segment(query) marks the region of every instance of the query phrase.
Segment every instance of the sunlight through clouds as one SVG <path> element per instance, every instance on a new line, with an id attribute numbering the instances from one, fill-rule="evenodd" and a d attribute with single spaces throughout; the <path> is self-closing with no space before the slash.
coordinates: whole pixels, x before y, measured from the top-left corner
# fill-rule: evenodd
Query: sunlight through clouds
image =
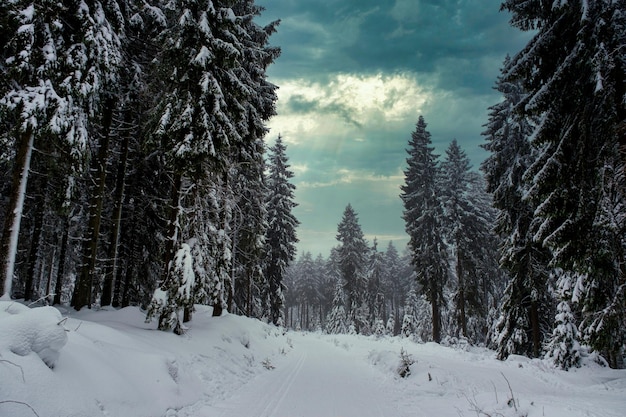
<path id="1" fill-rule="evenodd" d="M 356 141 L 363 141 L 363 135 L 355 132 L 409 120 L 416 120 L 424 105 L 432 96 L 430 90 L 424 86 L 419 85 L 415 77 L 409 74 L 379 75 L 336 74 L 331 76 L 327 83 L 317 81 L 293 80 L 276 81 L 280 86 L 278 93 L 278 116 L 274 117 L 269 124 L 271 131 L 284 136 L 287 143 L 299 144 L 307 137 L 314 137 L 317 142 L 339 136 L 351 136 Z"/>
<path id="2" fill-rule="evenodd" d="M 378 236 L 381 246 L 391 239 L 406 242 L 399 187 L 404 181 L 402 170 L 406 163 L 406 147 L 419 116 L 424 116 L 437 154 L 444 156 L 449 143 L 455 138 L 467 153 L 476 169 L 487 154 L 480 146 L 489 107 L 501 99 L 493 87 L 504 57 L 520 50 L 529 41 L 529 35 L 510 27 L 508 14 L 500 12 L 498 2 L 442 0 L 392 0 L 385 2 L 370 0 L 346 0 L 335 2 L 273 0 L 263 2 L 266 9 L 261 16 L 267 23 L 280 19 L 278 30 L 272 37 L 272 44 L 281 48 L 281 55 L 268 70 L 268 80 L 278 86 L 277 115 L 268 122 L 270 133 L 266 139 L 269 144 L 280 134 L 288 147 L 287 153 L 293 166 L 298 206 L 294 212 L 301 222 L 299 232 L 299 251 L 333 247 L 337 224 L 347 203 L 351 203 L 360 216 L 365 234 Z"/>
<path id="3" fill-rule="evenodd" d="M 398 197 L 400 185 L 404 182 L 404 173 L 399 169 L 396 175 L 377 175 L 364 170 L 357 170 L 345 168 L 341 168 L 329 174 L 332 178 L 325 180 L 312 182 L 304 181 L 297 183 L 299 189 L 320 188 L 336 186 L 342 184 L 353 184 L 362 186 L 367 182 L 370 190 L 379 194 L 386 194 L 385 197 Z"/>

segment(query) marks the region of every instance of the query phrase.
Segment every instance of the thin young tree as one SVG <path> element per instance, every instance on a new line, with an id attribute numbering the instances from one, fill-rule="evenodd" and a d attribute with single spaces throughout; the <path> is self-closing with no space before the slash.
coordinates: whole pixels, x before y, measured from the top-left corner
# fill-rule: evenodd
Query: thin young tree
<path id="1" fill-rule="evenodd" d="M 268 171 L 267 186 L 268 190 L 267 205 L 268 226 L 266 236 L 266 246 L 265 273 L 268 284 L 267 292 L 269 320 L 276 325 L 284 325 L 284 314 L 283 310 L 284 300 L 283 288 L 285 272 L 290 262 L 294 260 L 296 253 L 296 244 L 298 240 L 296 231 L 299 222 L 292 212 L 297 205 L 294 194 L 295 185 L 290 182 L 294 174 L 289 168 L 286 146 L 279 135 L 274 145 L 270 149 L 270 154 L 268 162 Z"/>
<path id="2" fill-rule="evenodd" d="M 489 282 L 497 278 L 499 272 L 493 267 L 497 255 L 495 248 L 495 236 L 490 232 L 493 221 L 493 210 L 489 205 L 479 176 L 471 170 L 469 158 L 454 139 L 446 151 L 446 158 L 442 164 L 442 174 L 440 184 L 444 210 L 443 224 L 446 239 L 451 248 L 454 259 L 456 282 L 454 290 L 454 298 L 456 325 L 461 335 L 467 339 L 470 335 L 473 342 L 483 341 L 485 334 L 476 327 L 485 329 L 489 303 Z M 469 326 L 470 321 L 475 326 Z"/>

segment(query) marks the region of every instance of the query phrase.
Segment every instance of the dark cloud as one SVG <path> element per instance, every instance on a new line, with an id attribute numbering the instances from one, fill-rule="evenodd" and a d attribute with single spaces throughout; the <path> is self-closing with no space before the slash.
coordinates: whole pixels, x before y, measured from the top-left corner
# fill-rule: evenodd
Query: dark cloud
<path id="1" fill-rule="evenodd" d="M 351 124 L 360 129 L 364 126 L 353 117 L 353 111 L 344 105 L 336 102 L 327 104 L 323 104 L 316 100 L 307 99 L 304 95 L 296 95 L 290 96 L 289 100 L 285 103 L 285 107 L 289 113 L 304 115 L 312 113 L 323 114 L 330 114 L 337 115 L 343 119 L 346 123 Z"/>
<path id="2" fill-rule="evenodd" d="M 296 2 L 279 0 L 267 5 L 266 18 L 282 18 L 282 24 L 271 40 L 282 48 L 284 54 L 270 72 L 277 77 L 319 77 L 321 73 L 338 72 L 369 73 L 406 70 L 421 73 L 440 73 L 440 87 L 450 89 L 464 87 L 474 90 L 492 86 L 497 67 L 488 74 L 474 60 L 491 57 L 501 61 L 507 53 L 514 53 L 527 37 L 510 27 L 507 22 L 508 16 L 499 11 L 499 2 L 479 0 L 459 1 L 419 1 L 413 0 L 383 1 L 364 1 L 352 0 L 323 2 L 306 0 Z M 463 77 L 456 76 L 461 69 Z"/>
<path id="3" fill-rule="evenodd" d="M 299 206 L 295 211 L 301 222 L 300 249 L 318 252 L 321 247 L 328 249 L 335 244 L 334 235 L 345 205 L 351 202 L 359 214 L 364 231 L 368 235 L 405 237 L 399 188 L 406 157 L 405 149 L 419 115 L 424 115 L 436 150 L 443 157 L 451 140 L 456 138 L 471 159 L 475 170 L 486 155 L 480 146 L 489 107 L 499 100 L 499 95 L 492 88 L 505 55 L 519 51 L 531 36 L 509 27 L 509 16 L 499 11 L 500 1 L 469 0 L 259 0 L 266 9 L 258 23 L 282 19 L 277 33 L 272 36 L 271 43 L 282 48 L 282 55 L 268 70 L 269 79 L 279 86 L 278 116 L 271 122 L 272 134 L 285 133 L 290 160 L 298 170 L 294 179 Z M 385 237 L 379 240 L 379 249 L 386 246 Z"/>

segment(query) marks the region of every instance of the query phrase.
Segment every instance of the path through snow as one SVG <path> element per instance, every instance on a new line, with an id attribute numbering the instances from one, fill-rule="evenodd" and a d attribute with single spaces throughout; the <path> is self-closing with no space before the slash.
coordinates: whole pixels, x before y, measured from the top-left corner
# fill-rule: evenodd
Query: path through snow
<path id="1" fill-rule="evenodd" d="M 317 417 L 321 416 L 332 417 L 350 416 L 371 417 L 400 417 L 381 385 L 381 374 L 371 367 L 363 368 L 363 358 L 356 357 L 350 352 L 324 340 L 310 336 L 298 343 L 296 350 L 273 371 L 260 375 L 256 381 L 246 386 L 233 397 L 213 407 L 207 407 L 202 413 L 193 415 L 212 417 Z"/>
<path id="2" fill-rule="evenodd" d="M 0 302 L 0 348 L 0 416 L 24 417 L 229 417 L 469 417 L 489 415 L 503 417 L 623 417 L 626 404 L 626 371 L 603 368 L 586 358 L 584 367 L 566 372 L 552 368 L 549 362 L 514 356 L 503 362 L 496 360 L 493 352 L 483 348 L 462 345 L 452 348 L 431 343 L 417 344 L 402 338 L 291 332 L 253 320 L 228 314 L 216 319 L 208 307 L 198 306 L 190 330 L 183 336 L 156 331 L 154 323 L 144 324 L 145 314 L 136 308 L 107 311 L 60 311 L 68 319 L 59 321 L 58 311 L 40 308 L 36 313 L 49 318 L 50 324 L 39 330 L 35 324 L 44 324 L 40 317 L 33 323 L 15 327 L 10 313 L 16 302 Z M 32 342 L 30 350 L 15 347 L 25 331 L 37 330 L 26 340 L 49 341 L 47 330 L 63 325 L 67 340 L 53 369 L 48 368 Z M 415 358 L 409 378 L 400 378 L 397 373 L 401 350 Z"/>

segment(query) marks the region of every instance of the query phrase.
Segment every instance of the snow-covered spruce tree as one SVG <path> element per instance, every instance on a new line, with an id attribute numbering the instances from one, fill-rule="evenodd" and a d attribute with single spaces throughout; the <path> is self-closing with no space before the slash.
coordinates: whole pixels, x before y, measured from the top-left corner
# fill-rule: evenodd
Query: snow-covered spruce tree
<path id="1" fill-rule="evenodd" d="M 623 123 L 626 118 L 626 104 L 624 97 L 626 58 L 624 51 L 626 5 L 625 1 L 567 1 L 551 2 L 508 0 L 501 6 L 512 13 L 512 24 L 523 30 L 536 29 L 536 34 L 525 48 L 512 60 L 505 77 L 511 80 L 522 80 L 528 93 L 518 108 L 524 117 L 538 117 L 539 121 L 532 142 L 538 153 L 524 178 L 529 185 L 528 198 L 536 207 L 531 229 L 535 239 L 552 252 L 552 265 L 587 278 L 580 283 L 581 330 L 586 342 L 604 355 L 612 366 L 616 366 L 626 338 L 626 307 L 624 289 L 626 281 L 623 264 L 623 241 L 615 235 L 615 228 L 599 220 L 606 195 L 602 186 L 605 166 L 624 165 L 623 155 L 619 155 L 619 147 L 624 145 Z"/>
<path id="2" fill-rule="evenodd" d="M 417 335 L 418 323 L 420 319 L 420 315 L 418 309 L 418 297 L 414 288 L 407 294 L 405 303 L 404 316 L 402 321 L 401 336 L 408 338 L 420 338 Z"/>
<path id="3" fill-rule="evenodd" d="M 494 229 L 503 239 L 500 248 L 500 265 L 510 275 L 500 307 L 501 315 L 495 324 L 492 343 L 501 360 L 512 354 L 517 354 L 537 357 L 541 355 L 542 346 L 551 328 L 550 323 L 542 323 L 541 318 L 552 317 L 552 302 L 547 286 L 549 275 L 549 253 L 534 241 L 530 229 L 534 208 L 524 197 L 527 189 L 524 176 L 534 156 L 529 140 L 534 128 L 534 119 L 519 117 L 518 106 L 527 97 L 521 82 L 500 77 L 496 85 L 497 90 L 503 94 L 504 100 L 490 108 L 489 120 L 484 133 L 487 143 L 482 146 L 492 154 L 480 165 L 487 182 L 487 191 L 492 194 L 494 207 L 498 210 Z M 503 73 L 510 67 L 511 61 L 506 58 Z"/>
<path id="4" fill-rule="evenodd" d="M 3 20 L 1 37 L 5 40 L 2 49 L 2 60 L 8 82 L 3 82 L 0 102 L 3 108 L 1 124 L 8 127 L 11 148 L 15 149 L 14 179 L 0 249 L 0 261 L 2 268 L 0 279 L 0 292 L 6 297 L 10 296 L 16 248 L 32 150 L 41 139 L 57 141 L 59 147 L 68 149 L 67 155 L 78 160 L 83 157 L 89 140 L 88 125 L 89 115 L 96 111 L 103 85 L 109 78 L 109 72 L 115 69 L 119 55 L 117 36 L 108 23 L 102 5 L 96 1 L 77 2 L 67 5 L 57 2 L 40 2 L 16 1 L 2 3 Z"/>
<path id="5" fill-rule="evenodd" d="M 110 243 L 104 256 L 106 260 L 101 267 L 104 277 L 102 287 L 101 304 L 114 306 L 141 305 L 144 309 L 148 306 L 162 272 L 163 239 L 154 239 L 154 236 L 164 234 L 162 221 L 167 218 L 168 212 L 166 205 L 169 189 L 162 184 L 168 184 L 171 176 L 166 170 L 164 157 L 151 146 L 152 110 L 164 94 L 163 82 L 155 75 L 161 47 L 157 42 L 160 33 L 167 27 L 167 20 L 162 10 L 156 6 L 158 1 L 147 2 L 131 0 L 118 0 L 126 20 L 123 41 L 124 58 L 120 78 L 118 110 L 114 117 L 113 140 L 111 144 L 107 189 L 112 190 L 112 198 L 105 201 L 105 212 L 111 216 L 111 225 L 105 224 L 104 234 L 109 230 L 110 235 L 100 240 Z"/>
<path id="6" fill-rule="evenodd" d="M 284 302 L 283 287 L 284 274 L 289 263 L 294 260 L 296 252 L 296 245 L 298 241 L 296 231 L 299 222 L 292 212 L 297 205 L 294 200 L 294 194 L 295 186 L 290 181 L 294 173 L 289 169 L 288 158 L 286 154 L 286 146 L 279 135 L 274 145 L 270 149 L 271 153 L 267 164 L 269 172 L 267 180 L 268 194 L 267 198 L 268 228 L 266 234 L 265 276 L 268 282 L 267 292 L 269 301 L 268 314 L 270 321 L 276 325 L 284 325 L 284 314 L 282 310 Z"/>
<path id="7" fill-rule="evenodd" d="M 384 258 L 384 264 L 383 287 L 385 291 L 385 297 L 388 302 L 386 308 L 389 318 L 386 324 L 387 328 L 389 334 L 394 335 L 399 334 L 401 326 L 400 319 L 400 310 L 406 294 L 413 284 L 410 271 L 410 266 L 406 264 L 405 259 L 400 257 L 394 244 L 390 240 Z M 389 319 L 393 319 L 390 323 Z"/>
<path id="8" fill-rule="evenodd" d="M 437 183 L 439 169 L 437 165 L 437 156 L 432 153 L 434 149 L 431 145 L 430 133 L 426 129 L 424 118 L 420 116 L 409 141 L 409 145 L 407 162 L 408 168 L 404 171 L 405 177 L 405 184 L 401 186 L 402 192 L 401 196 L 404 206 L 403 218 L 405 222 L 405 228 L 410 238 L 409 245 L 412 257 L 412 264 L 416 273 L 417 281 L 432 307 L 432 337 L 435 342 L 440 342 L 442 336 L 441 331 L 441 313 L 445 305 L 443 290 L 448 278 L 447 252 L 442 235 L 442 222 L 443 212 L 438 194 Z"/>
<path id="9" fill-rule="evenodd" d="M 319 298 L 318 293 L 320 286 L 319 280 L 320 273 L 317 269 L 310 252 L 304 252 L 297 261 L 290 267 L 291 275 L 289 282 L 285 282 L 285 298 L 286 306 L 295 307 L 295 311 L 290 312 L 291 322 L 296 323 L 295 327 L 304 330 L 311 330 L 316 328 L 321 321 L 317 315 Z"/>
<path id="10" fill-rule="evenodd" d="M 265 200 L 267 193 L 265 174 L 264 146 L 263 139 L 268 131 L 265 122 L 275 113 L 276 87 L 266 80 L 266 69 L 280 54 L 280 48 L 268 46 L 269 38 L 276 30 L 278 22 L 272 22 L 263 28 L 253 21 L 263 10 L 262 6 L 255 5 L 253 0 L 239 0 L 233 6 L 233 11 L 241 20 L 241 25 L 247 33 L 241 38 L 244 46 L 242 63 L 244 67 L 237 72 L 254 93 L 246 105 L 247 117 L 247 127 L 243 146 L 232 156 L 233 162 L 231 170 L 236 178 L 232 184 L 236 201 L 233 216 L 233 270 L 240 272 L 230 279 L 236 290 L 245 288 L 236 302 L 242 307 L 246 315 L 261 317 L 261 311 L 254 312 L 254 306 L 260 305 L 263 288 L 267 286 L 267 281 L 263 273 L 263 262 L 266 230 L 268 226 Z M 245 302 L 242 296 L 245 292 Z"/>
<path id="11" fill-rule="evenodd" d="M 457 328 L 463 337 L 469 338 L 468 322 L 471 318 L 474 323 L 471 336 L 471 342 L 484 342 L 485 332 L 476 333 L 476 322 L 483 322 L 477 326 L 486 330 L 486 320 L 489 304 L 488 284 L 496 280 L 498 272 L 494 267 L 494 261 L 497 257 L 495 242 L 495 238 L 490 229 L 493 222 L 493 209 L 488 205 L 478 176 L 470 170 L 469 158 L 454 139 L 446 151 L 446 158 L 442 164 L 440 187 L 444 209 L 443 225 L 447 241 L 451 246 L 456 275 L 456 284 L 453 297 L 456 322 Z"/>
<path id="12" fill-rule="evenodd" d="M 191 248 L 188 244 L 183 243 L 175 255 L 170 268 L 169 274 L 171 278 L 167 283 L 178 284 L 174 287 L 161 287 L 155 291 L 149 309 L 149 319 L 152 312 L 159 312 L 159 329 L 173 329 L 176 334 L 182 334 L 184 331 L 182 325 L 182 321 L 179 317 L 179 309 L 192 309 L 194 300 L 194 287 L 196 283 L 196 278 L 194 270 L 194 263 Z"/>
<path id="13" fill-rule="evenodd" d="M 169 222 L 161 288 L 176 288 L 180 283 L 171 283 L 170 264 L 177 249 L 182 242 L 183 211 L 180 203 L 185 180 L 193 186 L 203 185 L 206 189 L 202 194 L 210 196 L 217 205 L 209 204 L 211 211 L 194 217 L 206 223 L 201 229 L 209 232 L 198 241 L 209 253 L 207 262 L 213 266 L 208 275 L 211 279 L 202 283 L 203 288 L 198 290 L 214 308 L 214 314 L 219 315 L 225 309 L 232 290 L 231 227 L 235 202 L 233 187 L 229 180 L 229 171 L 233 163 L 232 156 L 248 141 L 258 139 L 258 132 L 263 130 L 263 123 L 274 113 L 275 87 L 265 81 L 265 70 L 277 54 L 277 50 L 267 47 L 268 36 L 274 29 L 260 29 L 252 23 L 253 13 L 237 16 L 234 9 L 238 2 L 233 0 L 213 1 L 197 1 L 169 2 L 167 12 L 169 26 L 162 36 L 163 52 L 159 62 L 165 93 L 155 113 L 158 123 L 154 132 L 155 146 L 163 150 L 172 174 Z M 201 210 L 197 206 L 190 210 Z"/>
<path id="14" fill-rule="evenodd" d="M 334 290 L 336 279 L 329 271 L 333 264 L 330 259 L 326 260 L 320 253 L 314 260 L 314 266 L 318 278 L 319 288 L 316 290 L 319 297 L 320 309 L 319 316 L 320 314 L 321 329 L 325 328 L 325 324 L 326 318 L 332 307 L 332 303 L 334 294 Z"/>
<path id="15" fill-rule="evenodd" d="M 232 169 L 231 173 L 236 205 L 233 210 L 231 231 L 232 235 L 232 264 L 233 302 L 229 302 L 229 306 L 234 303 L 237 311 L 249 317 L 254 317 L 261 312 L 255 312 L 254 306 L 259 303 L 263 287 L 266 285 L 263 270 L 263 257 L 265 246 L 265 236 L 267 228 L 267 207 L 265 203 L 267 192 L 264 173 L 263 144 L 260 139 L 254 142 L 258 148 L 250 152 L 242 152 Z"/>
<path id="16" fill-rule="evenodd" d="M 356 213 L 349 203 L 345 209 L 341 221 L 338 225 L 337 239 L 340 243 L 338 250 L 338 265 L 344 287 L 346 315 L 354 326 L 357 333 L 366 332 L 368 327 L 366 298 L 367 284 L 366 267 L 369 248 L 365 239 Z"/>
<path id="17" fill-rule="evenodd" d="M 320 301 L 319 290 L 321 287 L 321 271 L 318 270 L 310 252 L 307 252 L 302 255 L 300 272 L 301 284 L 300 286 L 302 298 L 302 329 L 313 330 L 318 327 L 321 321 L 318 313 L 320 308 Z"/>
<path id="18" fill-rule="evenodd" d="M 90 147 L 97 150 L 90 158 L 90 168 L 87 174 L 95 173 L 88 183 L 92 184 L 89 190 L 89 220 L 84 240 L 81 270 L 77 278 L 71 304 L 77 310 L 86 305 L 90 307 L 94 299 L 94 288 L 99 282 L 95 274 L 102 217 L 109 152 L 114 112 L 118 102 L 120 78 L 119 74 L 123 55 L 120 37 L 123 37 L 124 20 L 120 13 L 120 8 L 116 1 L 99 2 L 91 0 L 83 2 L 83 7 L 79 6 L 79 21 L 85 35 L 86 57 L 95 88 L 98 88 L 97 102 L 91 105 L 89 111 L 100 115 L 91 119 L 91 128 Z M 88 12 L 83 12 L 86 5 Z"/>
<path id="19" fill-rule="evenodd" d="M 557 307 L 554 330 L 550 339 L 545 348 L 546 353 L 546 357 L 552 360 L 556 366 L 566 370 L 572 367 L 576 367 L 580 366 L 580 335 L 576 324 L 577 322 L 571 308 L 573 289 L 570 285 L 578 280 L 567 276 L 568 274 L 558 268 L 555 272 L 558 278 L 556 280 L 556 291 L 559 297 L 560 301 Z"/>
<path id="20" fill-rule="evenodd" d="M 104 201 L 103 212 L 111 217 L 110 226 L 105 223 L 103 233 L 110 233 L 99 239 L 107 246 L 101 273 L 103 277 L 100 304 L 118 307 L 123 304 L 122 295 L 126 293 L 125 302 L 130 302 L 128 287 L 123 278 L 128 270 L 141 269 L 145 265 L 155 264 L 155 259 L 160 259 L 161 253 L 160 241 L 147 235 L 136 237 L 135 232 L 148 228 L 139 225 L 151 222 L 151 217 L 162 218 L 163 213 L 154 214 L 154 204 L 145 204 L 144 201 L 162 201 L 168 188 L 162 189 L 164 168 L 162 164 L 155 164 L 159 169 L 151 171 L 149 175 L 142 175 L 139 171 L 147 165 L 147 148 L 142 146 L 146 136 L 148 112 L 160 98 L 160 94 L 153 94 L 150 81 L 159 82 L 152 72 L 152 63 L 160 51 L 160 46 L 154 41 L 167 24 L 165 16 L 161 10 L 142 1 L 130 0 L 118 0 L 120 11 L 125 20 L 122 42 L 123 57 L 117 89 L 118 94 L 112 129 L 108 165 L 107 186 L 112 198 Z M 150 300 L 145 294 L 152 294 L 161 273 L 155 274 L 151 267 L 149 273 L 140 273 L 141 279 L 133 292 L 132 304 L 146 306 Z M 128 244 L 136 239 L 144 245 L 140 254 L 131 252 Z M 152 184 L 148 187 L 139 186 L 139 182 Z M 162 194 L 150 192 L 158 189 Z"/>
<path id="21" fill-rule="evenodd" d="M 326 321 L 326 332 L 332 334 L 344 334 L 348 333 L 349 326 L 349 322 L 346 311 L 345 305 L 346 301 L 346 297 L 344 293 L 344 284 L 340 277 L 335 283 L 332 307 Z"/>

